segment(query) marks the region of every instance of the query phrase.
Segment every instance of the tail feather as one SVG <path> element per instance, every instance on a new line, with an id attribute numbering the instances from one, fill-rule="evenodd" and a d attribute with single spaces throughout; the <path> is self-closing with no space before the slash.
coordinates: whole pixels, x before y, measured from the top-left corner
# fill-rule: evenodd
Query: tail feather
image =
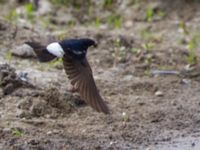
<path id="1" fill-rule="evenodd" d="M 34 42 L 25 42 L 25 44 L 30 45 L 28 46 L 32 47 L 40 62 L 48 62 L 54 60 L 56 57 L 57 59 L 57 57 L 48 52 L 45 46 L 38 44 L 40 43 Z"/>

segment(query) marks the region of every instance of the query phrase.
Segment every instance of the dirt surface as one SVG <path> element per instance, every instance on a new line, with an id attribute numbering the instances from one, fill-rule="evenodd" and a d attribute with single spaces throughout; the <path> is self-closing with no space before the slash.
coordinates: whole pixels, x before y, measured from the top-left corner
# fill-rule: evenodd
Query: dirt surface
<path id="1" fill-rule="evenodd" d="M 127 150 L 131 149 L 166 150 L 200 150 L 200 73 L 199 68 L 200 44 L 200 3 L 196 1 L 171 0 L 167 1 L 114 1 L 110 4 L 94 1 L 82 3 L 75 1 L 64 6 L 46 1 L 35 10 L 30 9 L 26 1 L 16 1 L 2 2 L 0 6 L 0 63 L 0 149 L 85 149 L 109 150 L 120 149 Z M 62 66 L 62 62 L 58 60 L 50 63 L 39 63 L 30 49 L 22 48 L 25 41 L 41 41 L 45 43 L 65 38 L 80 38 L 82 37 L 92 38 L 98 43 L 98 47 L 89 49 L 88 58 L 93 70 L 94 77 L 100 92 L 104 98 L 111 111 L 110 115 L 99 114 L 82 101 L 77 93 L 73 93 L 68 90 L 70 85 Z M 161 71 L 174 71 L 171 73 L 164 73 Z"/>

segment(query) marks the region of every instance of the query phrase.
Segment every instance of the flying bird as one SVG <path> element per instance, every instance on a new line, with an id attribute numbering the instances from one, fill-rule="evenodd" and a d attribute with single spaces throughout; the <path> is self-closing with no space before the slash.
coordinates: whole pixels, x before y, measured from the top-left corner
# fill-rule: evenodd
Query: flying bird
<path id="1" fill-rule="evenodd" d="M 62 41 L 58 42 L 53 42 L 47 45 L 43 45 L 39 43 L 35 42 L 24 42 L 27 44 L 32 47 L 38 58 L 40 62 L 48 62 L 56 58 L 62 58 L 63 60 L 64 69 L 71 83 L 75 89 L 79 92 L 81 99 L 82 99 L 98 112 L 102 112 L 108 115 L 109 111 L 109 110 L 103 99 L 100 95 L 94 80 L 91 67 L 90 66 L 86 57 L 87 51 L 87 49 L 91 46 L 97 47 L 96 46 L 98 45 L 91 39 L 86 39 L 88 38 L 84 39 L 66 39 Z"/>

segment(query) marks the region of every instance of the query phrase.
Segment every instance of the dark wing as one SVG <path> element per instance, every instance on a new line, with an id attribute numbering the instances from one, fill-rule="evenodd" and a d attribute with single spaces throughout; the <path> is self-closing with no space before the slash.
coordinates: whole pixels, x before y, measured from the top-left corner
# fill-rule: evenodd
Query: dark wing
<path id="1" fill-rule="evenodd" d="M 44 46 L 36 42 L 25 42 L 25 44 L 27 44 L 32 47 L 40 62 L 48 62 L 56 58 L 57 57 L 53 55 L 47 51 L 46 46 Z"/>
<path id="2" fill-rule="evenodd" d="M 66 73 L 71 82 L 72 85 L 77 89 L 80 94 L 81 98 L 87 102 L 90 106 L 99 112 L 103 112 L 106 114 L 110 113 L 109 112 L 109 109 L 100 95 L 96 86 L 92 73 L 92 71 L 88 62 L 86 58 L 82 61 L 80 61 L 76 59 L 72 59 L 72 57 L 64 55 L 63 59 L 64 67 Z"/>

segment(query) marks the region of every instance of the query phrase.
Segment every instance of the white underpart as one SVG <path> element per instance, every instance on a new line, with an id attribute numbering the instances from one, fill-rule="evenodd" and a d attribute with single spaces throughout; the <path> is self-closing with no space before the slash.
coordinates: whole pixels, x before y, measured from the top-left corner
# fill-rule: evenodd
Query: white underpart
<path id="1" fill-rule="evenodd" d="M 54 42 L 54 43 L 49 44 L 46 49 L 47 49 L 49 53 L 50 53 L 57 57 L 63 57 L 64 53 L 64 51 L 60 44 L 58 42 Z"/>

